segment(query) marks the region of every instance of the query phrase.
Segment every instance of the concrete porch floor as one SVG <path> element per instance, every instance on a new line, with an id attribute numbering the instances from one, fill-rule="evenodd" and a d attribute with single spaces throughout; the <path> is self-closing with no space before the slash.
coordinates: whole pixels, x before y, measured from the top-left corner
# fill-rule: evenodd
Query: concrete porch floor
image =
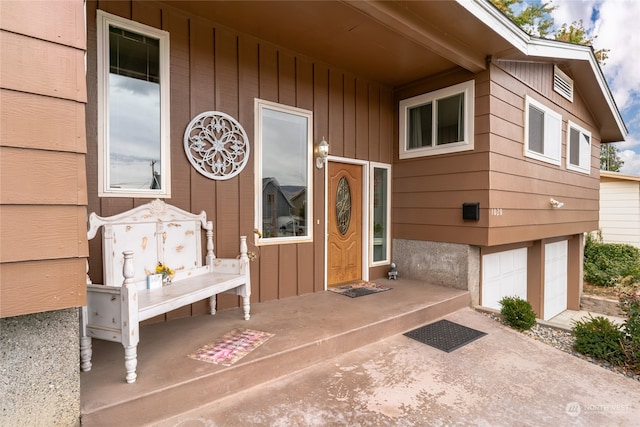
<path id="1" fill-rule="evenodd" d="M 514 330 L 470 308 L 464 308 L 445 316 L 445 319 L 483 331 L 486 335 L 450 353 L 444 352 L 402 335 L 396 335 L 317 364 L 307 369 L 166 420 L 153 427 L 247 427 L 252 426 L 288 427 L 292 426 L 317 427 L 333 427 L 354 426 L 362 427 L 489 426 L 555 427 L 562 426 L 640 426 L 640 384 L 636 381 L 554 348 Z"/>
<path id="2" fill-rule="evenodd" d="M 124 358 L 122 345 L 93 339 L 92 371 L 81 373 L 81 423 L 88 426 L 151 425 L 264 383 L 282 377 L 350 351 L 421 326 L 469 305 L 469 292 L 403 279 L 392 281 L 382 279 L 375 282 L 394 288 L 389 291 L 352 299 L 332 292 L 322 292 L 252 305 L 250 321 L 243 321 L 240 309 L 225 310 L 213 316 L 205 315 L 175 320 L 141 327 L 141 339 L 138 349 L 137 382 L 127 385 L 124 380 Z M 216 365 L 190 359 L 186 355 L 213 341 L 235 328 L 248 328 L 275 334 L 270 340 L 230 367 Z"/>

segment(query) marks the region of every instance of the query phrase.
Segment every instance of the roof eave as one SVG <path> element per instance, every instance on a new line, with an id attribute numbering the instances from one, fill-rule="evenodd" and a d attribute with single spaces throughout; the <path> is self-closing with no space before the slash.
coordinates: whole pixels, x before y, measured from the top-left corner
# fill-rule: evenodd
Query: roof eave
<path id="1" fill-rule="evenodd" d="M 541 57 L 557 59 L 567 61 L 584 61 L 588 64 L 600 93 L 595 101 L 606 103 L 609 117 L 597 117 L 602 125 L 601 134 L 601 142 L 613 142 L 625 140 L 628 132 L 608 85 L 591 47 L 547 39 L 532 37 L 510 20 L 488 1 L 484 0 L 456 0 L 459 4 L 506 40 L 519 52 L 528 57 Z M 605 125 L 608 121 L 609 125 Z"/>
<path id="2" fill-rule="evenodd" d="M 600 170 L 600 177 L 603 178 L 608 178 L 621 180 L 628 181 L 640 181 L 640 176 L 624 174 L 618 172 L 604 171 Z"/>
<path id="3" fill-rule="evenodd" d="M 599 90 L 594 102 L 603 102 L 607 105 L 607 109 L 610 117 L 599 117 L 602 126 L 601 133 L 601 142 L 615 142 L 624 140 L 628 134 L 628 131 L 608 85 L 606 79 L 591 47 L 587 46 L 545 39 L 531 38 L 527 55 L 532 56 L 551 58 L 570 62 L 575 61 L 587 64 L 591 72 L 591 76 L 581 74 L 579 78 L 586 78 L 593 76 L 593 81 L 586 84 L 589 86 L 596 85 Z M 608 126 L 604 124 L 608 122 Z"/>

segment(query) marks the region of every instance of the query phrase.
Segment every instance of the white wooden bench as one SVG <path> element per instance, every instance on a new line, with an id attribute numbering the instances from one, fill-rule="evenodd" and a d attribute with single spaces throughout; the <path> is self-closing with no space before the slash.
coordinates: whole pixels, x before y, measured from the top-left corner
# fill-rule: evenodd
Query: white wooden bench
<path id="1" fill-rule="evenodd" d="M 205 212 L 195 215 L 165 203 L 159 199 L 112 217 L 100 217 L 93 212 L 89 218 L 88 239 L 94 238 L 99 229 L 103 228 L 103 285 L 92 284 L 87 274 L 87 306 L 81 310 L 80 333 L 80 354 L 82 371 L 89 371 L 91 367 L 91 339 L 95 338 L 122 343 L 124 350 L 126 381 L 131 384 L 136 381 L 137 345 L 139 341 L 139 322 L 209 297 L 211 314 L 215 314 L 217 293 L 230 293 L 241 296 L 245 321 L 250 317 L 250 288 L 249 260 L 247 253 L 246 236 L 240 236 L 240 256 L 236 259 L 219 259 L 214 256 L 212 222 L 207 222 Z M 170 285 L 148 290 L 147 276 L 154 273 L 159 262 L 174 270 L 175 275 Z M 201 242 L 202 229 L 206 230 L 206 262 L 202 265 L 203 252 Z"/>

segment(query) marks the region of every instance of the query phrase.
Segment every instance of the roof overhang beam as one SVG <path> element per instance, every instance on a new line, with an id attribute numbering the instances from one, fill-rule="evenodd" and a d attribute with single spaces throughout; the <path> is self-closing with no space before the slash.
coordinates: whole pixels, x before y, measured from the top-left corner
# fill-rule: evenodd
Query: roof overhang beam
<path id="1" fill-rule="evenodd" d="M 382 25 L 412 41 L 473 73 L 484 71 L 487 67 L 484 55 L 471 49 L 468 45 L 454 38 L 448 33 L 423 20 L 407 9 L 393 2 L 350 0 L 341 0 L 346 4 L 361 12 Z"/>

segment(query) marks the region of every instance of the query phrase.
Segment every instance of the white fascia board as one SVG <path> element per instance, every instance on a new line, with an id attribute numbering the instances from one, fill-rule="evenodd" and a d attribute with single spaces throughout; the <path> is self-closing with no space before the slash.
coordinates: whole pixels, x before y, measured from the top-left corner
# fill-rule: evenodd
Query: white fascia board
<path id="1" fill-rule="evenodd" d="M 529 56 L 534 56 L 550 58 L 556 58 L 570 60 L 579 60 L 593 62 L 597 63 L 593 54 L 592 49 L 588 46 L 581 45 L 557 41 L 556 40 L 537 38 L 532 38 L 529 42 L 526 54 Z"/>

